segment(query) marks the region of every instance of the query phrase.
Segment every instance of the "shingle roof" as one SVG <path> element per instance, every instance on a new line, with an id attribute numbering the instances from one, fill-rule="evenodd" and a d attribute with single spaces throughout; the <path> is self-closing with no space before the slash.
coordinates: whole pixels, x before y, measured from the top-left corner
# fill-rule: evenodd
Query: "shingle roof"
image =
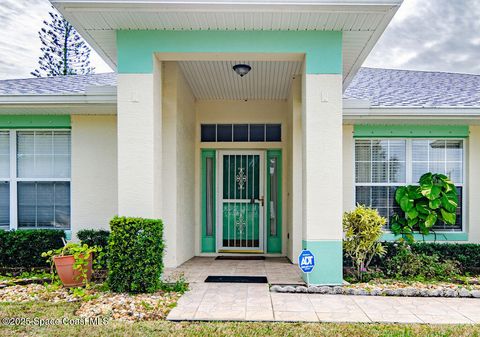
<path id="1" fill-rule="evenodd" d="M 24 79 L 2 80 L 0 82 L 0 95 L 57 95 L 80 94 L 85 94 L 89 86 L 116 86 L 116 73 L 103 73 L 101 74 L 79 75 L 73 75 L 53 77 L 33 78 Z"/>
<path id="2" fill-rule="evenodd" d="M 361 68 L 345 92 L 343 98 L 361 99 L 370 101 L 371 106 L 408 106 L 415 107 L 480 106 L 480 75 L 475 75 L 455 73 L 400 70 L 369 68 Z"/>
<path id="3" fill-rule="evenodd" d="M 476 75 L 453 73 L 367 68 L 361 68 L 345 92 L 343 98 L 368 100 L 372 106 L 399 106 L 422 107 L 471 106 L 480 107 L 480 75 Z M 15 80 L 0 80 L 0 95 L 42 95 L 85 94 L 89 86 L 115 86 L 117 77 L 115 73 L 103 73 L 105 74 L 75 75 L 56 77 L 34 78 Z"/>

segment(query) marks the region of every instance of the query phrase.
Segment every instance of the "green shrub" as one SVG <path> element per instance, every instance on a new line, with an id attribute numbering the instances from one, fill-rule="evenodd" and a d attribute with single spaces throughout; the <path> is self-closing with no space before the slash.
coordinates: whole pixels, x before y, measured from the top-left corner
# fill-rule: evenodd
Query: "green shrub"
<path id="1" fill-rule="evenodd" d="M 464 273 L 476 274 L 480 275 L 480 244 L 469 244 L 447 243 L 417 242 L 410 244 L 413 253 L 429 255 L 438 255 L 439 261 L 454 260 L 459 261 L 461 272 Z M 383 242 L 386 252 L 385 256 L 381 257 L 374 257 L 370 265 L 370 266 L 385 270 L 385 263 L 396 255 L 398 254 L 399 247 L 400 247 L 398 242 Z M 351 265 L 352 262 L 350 257 L 344 252 L 344 265 Z"/>
<path id="2" fill-rule="evenodd" d="M 41 257 L 42 252 L 63 247 L 63 243 L 62 238 L 65 238 L 65 233 L 63 230 L 43 229 L 33 229 L 31 230 L 26 230 L 6 231 L 0 230 L 0 267 L 5 268 L 20 268 L 47 267 L 48 265 L 44 258 Z"/>
<path id="3" fill-rule="evenodd" d="M 159 220 L 138 218 L 116 217 L 110 221 L 111 233 L 109 238 L 108 269 L 108 283 L 111 290 L 115 292 L 129 292 L 133 293 L 150 292 L 154 292 L 160 288 L 161 284 L 161 277 L 163 269 L 163 252 L 164 248 L 163 237 L 163 223 Z"/>
<path id="4" fill-rule="evenodd" d="M 362 274 L 367 271 L 370 263 L 375 256 L 382 256 L 385 252 L 383 247 L 379 241 L 383 233 L 383 227 L 387 220 L 379 215 L 377 210 L 360 205 L 356 209 L 351 212 L 344 213 L 343 220 L 343 230 L 345 234 L 345 238 L 343 244 L 343 248 L 346 255 L 350 257 L 356 272 L 356 276 L 358 280 L 362 280 Z"/>
<path id="5" fill-rule="evenodd" d="M 438 255 L 429 255 L 422 253 L 413 252 L 412 248 L 405 243 L 399 243 L 396 255 L 385 261 L 385 272 L 387 276 L 399 279 L 404 278 L 429 279 L 435 279 L 440 280 L 447 279 L 460 273 L 459 264 L 457 261 L 451 260 L 447 260 L 441 261 Z"/>
<path id="6" fill-rule="evenodd" d="M 101 248 L 101 254 L 96 254 L 97 264 L 100 269 L 107 269 L 108 244 L 109 237 L 110 233 L 108 230 L 85 229 L 78 232 L 77 235 L 78 239 L 80 240 L 82 245 L 86 244 L 91 247 L 95 246 Z"/>

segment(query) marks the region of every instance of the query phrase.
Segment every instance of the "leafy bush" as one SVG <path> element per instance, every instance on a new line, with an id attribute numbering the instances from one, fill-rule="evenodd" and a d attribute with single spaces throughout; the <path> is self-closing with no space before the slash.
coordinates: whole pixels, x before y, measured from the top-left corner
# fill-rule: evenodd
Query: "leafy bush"
<path id="1" fill-rule="evenodd" d="M 441 261 L 438 255 L 428 255 L 424 253 L 417 253 L 413 252 L 411 247 L 405 243 L 399 243 L 397 254 L 390 259 L 386 260 L 385 267 L 385 272 L 387 276 L 398 278 L 436 279 L 447 279 L 460 273 L 459 264 L 457 261 L 452 260 L 448 260 Z"/>
<path id="2" fill-rule="evenodd" d="M 95 246 L 101 248 L 101 254 L 95 254 L 96 256 L 97 264 L 98 268 L 103 269 L 107 269 L 108 244 L 109 237 L 110 233 L 108 230 L 102 230 L 88 229 L 77 232 L 77 236 L 83 246 L 84 243 L 91 247 Z"/>
<path id="3" fill-rule="evenodd" d="M 422 175 L 419 181 L 419 185 L 411 185 L 397 188 L 395 195 L 395 200 L 403 211 L 403 215 L 395 214 L 391 220 L 391 229 L 394 234 L 403 236 L 407 241 L 412 242 L 414 241 L 413 233 L 417 231 L 424 235 L 428 235 L 431 229 L 437 222 L 442 221 L 453 226 L 456 222 L 456 210 L 458 206 L 458 197 L 456 189 L 452 181 L 446 175 L 427 173 Z"/>
<path id="4" fill-rule="evenodd" d="M 362 273 L 366 272 L 370 263 L 375 256 L 381 256 L 386 252 L 379 241 L 383 233 L 383 227 L 387 220 L 379 215 L 377 210 L 360 205 L 354 211 L 344 213 L 343 220 L 343 229 L 345 234 L 345 238 L 343 244 L 345 254 L 350 257 L 356 272 L 357 279 L 362 280 Z"/>
<path id="5" fill-rule="evenodd" d="M 44 258 L 41 257 L 42 252 L 57 249 L 63 247 L 63 243 L 62 238 L 65 239 L 65 232 L 61 230 L 45 229 L 31 229 L 33 230 L 0 231 L 0 267 L 5 268 L 20 268 L 47 267 L 48 265 Z"/>
<path id="6" fill-rule="evenodd" d="M 161 284 L 161 277 L 163 269 L 163 252 L 164 248 L 163 237 L 163 223 L 159 220 L 138 218 L 116 217 L 110 221 L 111 233 L 109 238 L 108 269 L 108 283 L 111 290 L 115 292 L 129 292 L 133 293 L 150 292 L 154 292 L 160 288 Z"/>

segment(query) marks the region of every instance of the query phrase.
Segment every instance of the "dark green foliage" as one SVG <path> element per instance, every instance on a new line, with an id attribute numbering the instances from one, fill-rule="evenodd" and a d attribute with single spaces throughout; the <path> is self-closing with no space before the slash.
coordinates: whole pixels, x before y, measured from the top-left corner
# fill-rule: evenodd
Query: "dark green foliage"
<path id="1" fill-rule="evenodd" d="M 480 274 L 480 244 L 465 244 L 443 243 L 417 242 L 410 245 L 412 252 L 416 254 L 424 254 L 429 256 L 438 255 L 438 259 L 443 262 L 449 260 L 454 260 L 459 262 L 460 266 L 460 271 L 463 273 Z M 379 268 L 385 271 L 387 262 L 397 255 L 400 248 L 400 242 L 384 242 L 383 245 L 386 250 L 386 254 L 381 258 L 375 257 L 372 261 L 370 265 L 371 268 Z M 351 265 L 352 263 L 348 257 L 344 253 L 344 265 Z"/>
<path id="2" fill-rule="evenodd" d="M 413 249 L 407 243 L 400 243 L 397 247 L 397 254 L 390 259 L 385 261 L 385 274 L 392 278 L 400 279 L 404 278 L 429 279 L 444 280 L 460 274 L 459 263 L 456 261 L 448 259 L 441 260 L 437 254 L 430 255 L 423 253 L 413 252 Z"/>
<path id="3" fill-rule="evenodd" d="M 63 247 L 63 243 L 62 238 L 65 238 L 65 232 L 61 230 L 39 229 L 34 229 L 30 230 L 26 230 L 6 231 L 0 230 L 0 267 L 5 268 L 20 268 L 47 267 L 48 265 L 44 258 L 40 255 L 46 251 L 56 249 Z"/>
<path id="4" fill-rule="evenodd" d="M 108 246 L 108 241 L 110 233 L 108 230 L 100 230 L 91 229 L 87 230 L 80 230 L 77 234 L 78 239 L 80 240 L 82 244 L 86 244 L 89 246 L 98 246 L 102 248 L 103 249 Z"/>
<path id="5" fill-rule="evenodd" d="M 110 233 L 108 230 L 98 230 L 90 229 L 88 230 L 82 230 L 77 233 L 77 237 L 81 242 L 81 244 L 86 244 L 91 247 L 96 246 L 102 248 L 102 253 L 96 255 L 97 261 L 97 266 L 101 269 L 107 269 L 108 244 L 109 237 Z"/>
<path id="6" fill-rule="evenodd" d="M 395 214 L 391 219 L 391 230 L 396 235 L 402 235 L 404 239 L 411 243 L 414 241 L 413 233 L 418 232 L 424 235 L 428 235 L 437 222 L 441 221 L 447 224 L 454 225 L 456 222 L 456 210 L 458 206 L 458 197 L 456 189 L 452 181 L 446 175 L 427 173 L 422 175 L 419 181 L 419 185 L 411 185 L 397 188 L 395 195 L 395 200 L 402 210 L 403 215 Z"/>
<path id="7" fill-rule="evenodd" d="M 115 292 L 148 293 L 157 291 L 161 286 L 161 277 L 163 270 L 163 252 L 164 248 L 163 235 L 163 225 L 161 220 L 137 218 L 115 217 L 110 221 L 111 231 L 109 239 L 108 267 L 109 271 L 108 278 L 108 283 L 111 290 Z"/>

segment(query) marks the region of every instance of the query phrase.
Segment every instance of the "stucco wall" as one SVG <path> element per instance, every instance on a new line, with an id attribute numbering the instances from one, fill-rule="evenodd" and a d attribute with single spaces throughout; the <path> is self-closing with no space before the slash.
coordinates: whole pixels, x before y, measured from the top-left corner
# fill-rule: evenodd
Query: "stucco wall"
<path id="1" fill-rule="evenodd" d="M 71 198 L 72 212 L 71 216 L 72 226 L 72 239 L 76 239 L 76 233 L 82 229 L 108 229 L 110 219 L 117 213 L 117 116 L 103 116 L 71 115 L 71 132 L 72 167 Z"/>
<path id="2" fill-rule="evenodd" d="M 180 264 L 194 256 L 195 240 L 194 221 L 195 223 L 195 196 L 194 192 L 195 176 L 195 101 L 192 92 L 181 71 L 179 71 L 177 77 L 177 123 L 176 127 L 177 139 L 177 203 L 176 207 L 177 215 L 177 263 Z"/>
<path id="3" fill-rule="evenodd" d="M 354 146 L 353 129 L 353 125 L 343 125 L 343 211 L 349 211 L 353 209 L 355 205 L 354 182 Z"/>
<path id="4" fill-rule="evenodd" d="M 162 131 L 163 143 L 163 163 L 162 167 L 163 193 L 162 218 L 164 222 L 166 244 L 165 263 L 167 267 L 177 266 L 194 256 L 195 248 L 195 232 L 194 228 L 195 200 L 194 187 L 195 171 L 195 103 L 193 95 L 181 71 L 175 62 L 164 62 L 163 91 L 163 127 Z"/>
<path id="5" fill-rule="evenodd" d="M 468 154 L 467 158 L 468 162 L 467 173 L 467 185 L 468 205 L 467 203 L 468 220 L 469 242 L 480 243 L 480 173 L 480 126 L 470 126 L 470 132 L 468 144 Z"/>

